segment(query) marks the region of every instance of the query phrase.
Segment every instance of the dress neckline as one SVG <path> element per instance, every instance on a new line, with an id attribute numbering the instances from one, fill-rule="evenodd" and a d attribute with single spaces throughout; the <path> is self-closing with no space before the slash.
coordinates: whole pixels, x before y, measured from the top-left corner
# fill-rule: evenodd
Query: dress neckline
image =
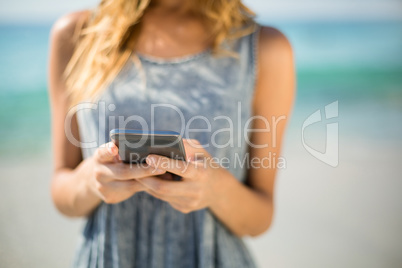
<path id="1" fill-rule="evenodd" d="M 203 57 L 211 53 L 213 49 L 209 48 L 207 48 L 202 51 L 182 56 L 168 58 L 158 57 L 141 53 L 139 52 L 135 52 L 135 54 L 139 59 L 156 64 L 177 64 L 189 62 Z"/>

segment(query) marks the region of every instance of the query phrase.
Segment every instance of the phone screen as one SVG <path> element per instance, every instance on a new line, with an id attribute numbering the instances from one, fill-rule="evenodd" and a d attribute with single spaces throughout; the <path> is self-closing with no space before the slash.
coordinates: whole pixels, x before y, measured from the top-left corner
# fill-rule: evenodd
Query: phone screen
<path id="1" fill-rule="evenodd" d="M 185 161 L 186 160 L 183 142 L 181 137 L 178 133 L 170 131 L 162 131 L 144 132 L 139 130 L 119 129 L 115 129 L 110 132 L 110 136 L 112 140 L 119 148 L 119 155 L 123 162 L 128 163 L 139 163 L 144 162 L 146 157 L 150 154 L 157 154 L 171 158 Z"/>

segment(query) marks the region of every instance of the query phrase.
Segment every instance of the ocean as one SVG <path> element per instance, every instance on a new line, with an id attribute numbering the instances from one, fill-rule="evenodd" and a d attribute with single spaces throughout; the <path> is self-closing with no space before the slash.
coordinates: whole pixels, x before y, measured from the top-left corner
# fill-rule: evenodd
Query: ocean
<path id="1" fill-rule="evenodd" d="M 290 40 L 294 49 L 297 69 L 297 97 L 291 127 L 299 128 L 301 122 L 308 114 L 332 101 L 338 100 L 345 126 L 355 126 L 354 119 L 359 123 L 365 121 L 367 125 L 362 125 L 365 135 L 379 135 L 366 130 L 374 120 L 390 129 L 385 138 L 399 139 L 402 134 L 400 127 L 402 106 L 402 22 L 299 22 L 277 23 L 272 25 L 285 33 Z M 50 24 L 48 25 L 0 25 L 0 137 L 0 155 L 10 154 L 14 155 L 37 153 L 50 150 L 50 124 L 49 105 L 46 82 Z M 358 130 L 351 128 L 347 134 L 357 134 Z M 399 125 L 392 121 L 400 119 Z"/>

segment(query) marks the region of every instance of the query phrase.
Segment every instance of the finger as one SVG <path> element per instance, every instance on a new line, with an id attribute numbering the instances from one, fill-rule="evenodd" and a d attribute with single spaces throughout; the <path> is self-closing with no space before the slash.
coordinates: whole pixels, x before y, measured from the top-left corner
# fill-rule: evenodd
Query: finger
<path id="1" fill-rule="evenodd" d="M 166 198 L 170 200 L 169 198 L 176 198 L 182 196 L 187 196 L 190 191 L 191 193 L 191 185 L 187 184 L 188 183 L 182 182 L 165 180 L 155 177 L 147 177 L 139 180 L 138 181 L 151 191 L 157 194 L 158 196 Z"/>
<path id="2" fill-rule="evenodd" d="M 113 181 L 108 184 L 110 188 L 111 187 L 115 190 L 120 190 L 129 189 L 137 191 L 142 191 L 146 189 L 146 187 L 142 184 L 137 181 L 138 180 L 133 179 L 132 180 L 122 181 Z"/>
<path id="3" fill-rule="evenodd" d="M 189 162 L 180 160 L 173 159 L 166 157 L 152 154 L 147 156 L 146 161 L 148 165 L 156 167 L 181 176 L 185 178 L 191 179 L 196 177 L 198 171 L 196 169 L 200 167 L 196 167 L 193 162 Z"/>
<path id="4" fill-rule="evenodd" d="M 109 142 L 100 146 L 95 152 L 95 158 L 98 162 L 103 163 L 112 162 L 118 154 L 118 148 L 113 142 Z"/>
<path id="5" fill-rule="evenodd" d="M 175 197 L 165 196 L 159 194 L 150 189 L 145 189 L 144 191 L 156 198 L 157 198 L 168 203 L 175 209 L 179 211 L 183 212 L 183 202 L 187 202 L 185 201 L 183 201 L 183 199 Z"/>
<path id="6" fill-rule="evenodd" d="M 173 180 L 173 175 L 170 173 L 167 172 L 160 175 L 157 175 L 155 176 L 163 180 Z"/>
<path id="7" fill-rule="evenodd" d="M 170 204 L 175 203 L 177 202 L 175 197 L 171 196 L 167 196 L 159 194 L 153 190 L 149 188 L 146 187 L 148 186 L 143 185 L 144 189 L 144 191 L 156 198 L 160 199 L 161 200 L 169 203 Z"/>
<path id="8" fill-rule="evenodd" d="M 146 177 L 160 175 L 166 173 L 166 170 L 156 168 L 156 167 L 145 164 L 136 164 L 114 163 L 104 164 L 99 166 L 103 178 L 108 178 L 111 180 L 127 180 L 138 179 Z"/>
<path id="9" fill-rule="evenodd" d="M 203 147 L 200 142 L 196 139 L 185 139 L 183 138 L 182 140 L 185 145 L 189 145 L 195 148 L 203 148 Z"/>
<path id="10" fill-rule="evenodd" d="M 187 161 L 195 161 L 202 160 L 205 158 L 209 156 L 209 154 L 205 149 L 200 143 L 198 140 L 192 139 L 183 139 L 183 144 L 185 148 Z"/>

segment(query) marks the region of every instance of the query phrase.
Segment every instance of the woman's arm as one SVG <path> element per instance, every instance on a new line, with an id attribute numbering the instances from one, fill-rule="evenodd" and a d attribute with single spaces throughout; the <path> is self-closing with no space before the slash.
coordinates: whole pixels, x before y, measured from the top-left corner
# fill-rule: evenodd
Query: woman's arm
<path id="1" fill-rule="evenodd" d="M 201 162 L 184 162 L 170 159 L 156 155 L 148 156 L 147 162 L 159 168 L 164 168 L 168 171 L 183 176 L 183 182 L 162 181 L 154 178 L 147 178 L 138 180 L 146 186 L 146 191 L 158 198 L 167 201 L 175 208 L 185 213 L 208 207 L 231 231 L 239 236 L 249 235 L 256 236 L 267 230 L 271 224 L 273 212 L 273 196 L 276 167 L 266 168 L 255 166 L 250 168 L 248 175 L 247 186 L 237 181 L 231 173 L 223 168 L 210 167 L 214 164 L 205 165 Z M 287 119 L 294 100 L 295 79 L 293 58 L 291 46 L 285 36 L 273 28 L 262 28 L 259 41 L 258 58 L 258 78 L 254 100 L 254 115 L 266 118 L 270 125 L 270 132 L 252 132 L 250 141 L 256 145 L 269 144 L 267 148 L 257 148 L 250 146 L 250 159 L 261 159 L 271 156 L 279 156 L 282 139 Z M 204 149 L 194 149 L 190 142 L 185 142 L 186 152 L 190 152 L 191 157 L 197 154 L 209 155 Z M 267 128 L 263 120 L 254 120 L 253 129 L 263 129 Z"/>
<path id="2" fill-rule="evenodd" d="M 285 36 L 274 28 L 263 27 L 260 34 L 258 54 L 258 76 L 254 101 L 254 115 L 264 117 L 269 122 L 270 132 L 251 132 L 251 143 L 257 145 L 268 144 L 267 148 L 257 148 L 250 146 L 250 159 L 257 159 L 261 160 L 271 157 L 272 163 L 277 162 L 280 155 L 283 135 L 295 94 L 295 76 L 292 49 Z M 230 228 L 239 235 L 259 235 L 268 229 L 272 221 L 273 209 L 274 184 L 276 172 L 276 166 L 266 167 L 268 161 L 264 161 L 262 167 L 258 167 L 258 163 L 249 169 L 247 183 L 249 188 L 242 185 L 228 177 L 222 188 L 221 198 L 211 206 L 211 210 Z M 255 119 L 253 129 L 266 129 L 267 127 L 263 120 Z"/>
<path id="3" fill-rule="evenodd" d="M 64 124 L 68 109 L 68 104 L 65 92 L 66 91 L 63 73 L 73 53 L 74 48 L 73 37 L 77 23 L 86 17 L 89 13 L 85 11 L 71 14 L 59 19 L 52 29 L 51 36 L 49 71 L 49 90 L 51 106 L 51 116 L 54 171 L 51 186 L 51 190 L 53 201 L 60 212 L 68 216 L 86 216 L 103 201 L 107 203 L 118 203 L 130 197 L 137 192 L 143 190 L 143 186 L 133 179 L 162 174 L 151 167 L 131 167 L 118 160 L 118 148 L 112 143 L 101 146 L 96 150 L 93 156 L 83 161 L 81 155 L 81 148 L 75 146 L 68 140 L 64 131 Z M 75 115 L 71 123 L 71 132 L 76 140 L 79 140 L 78 126 Z"/>
<path id="4" fill-rule="evenodd" d="M 90 176 L 91 165 L 90 161 L 82 161 L 81 153 L 81 149 L 75 146 L 69 142 L 64 132 L 64 123 L 68 110 L 68 105 L 65 90 L 65 83 L 63 73 L 73 53 L 74 48 L 73 35 L 78 22 L 86 16 L 86 12 L 76 12 L 63 17 L 56 22 L 52 28 L 50 39 L 49 74 L 48 78 L 51 112 L 53 158 L 54 172 L 51 187 L 52 197 L 57 208 L 64 214 L 70 216 L 77 216 L 86 215 L 99 204 L 100 198 L 91 193 L 82 178 Z M 75 139 L 79 140 L 78 128 L 76 118 L 74 115 L 71 124 L 71 132 Z"/>

